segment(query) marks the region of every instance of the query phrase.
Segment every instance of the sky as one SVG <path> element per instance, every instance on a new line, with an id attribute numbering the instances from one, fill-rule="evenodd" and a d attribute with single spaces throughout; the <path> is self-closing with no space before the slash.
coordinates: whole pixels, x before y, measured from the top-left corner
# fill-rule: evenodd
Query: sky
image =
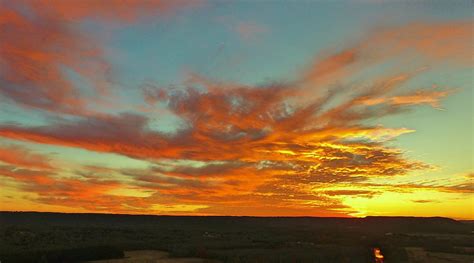
<path id="1" fill-rule="evenodd" d="M 150 0 L 18 1 L 0 0 L 0 210 L 185 215 L 280 216 L 442 216 L 460 219 L 474 219 L 473 118 L 473 22 L 471 1 L 275 1 L 170 1 Z"/>

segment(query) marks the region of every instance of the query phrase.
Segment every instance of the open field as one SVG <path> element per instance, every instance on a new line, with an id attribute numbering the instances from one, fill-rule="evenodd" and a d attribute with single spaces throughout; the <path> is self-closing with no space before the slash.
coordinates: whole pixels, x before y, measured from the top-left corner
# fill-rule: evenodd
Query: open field
<path id="1" fill-rule="evenodd" d="M 455 263 L 474 262 L 474 256 L 472 253 L 470 254 L 442 253 L 444 252 L 430 252 L 421 247 L 407 247 L 406 250 L 408 256 L 409 262 L 414 263 L 436 263 L 451 262 Z"/>
<path id="2" fill-rule="evenodd" d="M 218 262 L 218 261 L 196 258 L 171 258 L 168 252 L 153 250 L 137 250 L 135 251 L 124 251 L 124 258 L 118 259 L 110 259 L 93 261 L 89 261 L 89 263 L 147 263 L 151 262 L 160 263 L 214 263 Z"/>
<path id="3" fill-rule="evenodd" d="M 72 262 L 115 259 L 122 260 L 109 262 L 131 262 L 130 258 L 141 258 L 146 261 L 147 257 L 164 257 L 160 259 L 154 258 L 152 262 L 200 262 L 204 259 L 216 260 L 222 262 L 374 262 L 373 248 L 380 248 L 386 262 L 472 262 L 474 238 L 471 233 L 473 225 L 445 218 L 378 217 L 357 218 L 312 218 L 200 217 L 111 215 L 100 214 L 14 213 L 3 211 L 0 215 L 0 258 L 1 262 Z"/>

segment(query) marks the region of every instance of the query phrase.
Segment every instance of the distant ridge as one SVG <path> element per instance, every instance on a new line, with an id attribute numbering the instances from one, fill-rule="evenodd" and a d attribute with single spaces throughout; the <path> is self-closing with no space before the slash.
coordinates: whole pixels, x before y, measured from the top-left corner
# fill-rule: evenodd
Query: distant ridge
<path id="1" fill-rule="evenodd" d="M 119 227 L 126 227 L 130 225 L 136 225 L 151 226 L 156 224 L 167 225 L 192 224 L 203 226 L 207 224 L 235 224 L 268 225 L 279 228 L 283 228 L 289 224 L 299 226 L 303 228 L 333 228 L 338 230 L 342 230 L 360 232 L 372 232 L 377 233 L 396 232 L 400 233 L 409 232 L 465 232 L 469 224 L 464 223 L 450 218 L 440 217 L 382 216 L 370 216 L 363 218 L 325 217 L 262 217 L 240 216 L 182 216 L 160 215 L 105 214 L 97 213 L 67 213 L 45 212 L 22 212 L 0 211 L 0 224 L 7 224 L 38 225 L 42 224 L 72 226 L 96 226 Z"/>
<path id="2" fill-rule="evenodd" d="M 419 217 L 421 216 L 376 216 L 354 217 L 329 217 L 307 216 L 257 216 L 251 215 L 245 216 L 223 215 L 180 215 L 158 214 L 139 214 L 117 213 L 76 212 L 59 212 L 37 211 L 0 211 L 0 214 L 10 213 L 29 214 L 46 214 L 69 215 L 93 215 L 116 216 L 132 216 L 159 217 L 203 217 L 218 218 L 222 217 L 229 218 L 303 218 L 326 219 L 348 219 L 352 220 L 357 219 L 367 219 L 371 220 L 384 219 L 396 220 L 403 219 L 422 219 L 437 220 L 441 219 L 450 220 L 456 222 L 474 222 L 474 220 L 458 220 L 447 217 L 435 216 Z"/>
<path id="3" fill-rule="evenodd" d="M 363 219 L 373 221 L 381 220 L 386 221 L 396 221 L 413 220 L 434 221 L 449 223 L 461 223 L 461 221 L 446 217 L 441 217 L 437 216 L 431 217 L 425 217 L 405 216 L 368 216 L 363 218 Z"/>

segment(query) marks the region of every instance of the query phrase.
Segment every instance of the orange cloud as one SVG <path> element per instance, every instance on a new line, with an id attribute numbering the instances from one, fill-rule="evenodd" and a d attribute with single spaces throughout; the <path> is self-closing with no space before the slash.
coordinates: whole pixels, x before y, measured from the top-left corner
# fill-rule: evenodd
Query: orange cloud
<path id="1" fill-rule="evenodd" d="M 374 78 L 370 85 L 351 90 L 351 85 L 331 85 L 337 82 L 342 83 L 372 65 L 397 56 L 417 54 L 426 60 L 440 62 L 445 55 L 453 53 L 452 59 L 464 63 L 463 59 L 455 57 L 458 51 L 447 47 L 462 45 L 456 42 L 465 36 L 465 24 L 456 22 L 448 24 L 412 25 L 378 31 L 359 43 L 335 54 L 318 60 L 295 81 L 258 86 L 252 86 L 216 81 L 191 73 L 181 88 L 162 89 L 147 87 L 144 95 L 147 103 L 152 106 L 158 103 L 183 121 L 184 125 L 174 133 L 163 133 L 153 129 L 150 118 L 136 113 L 106 114 L 59 120 L 44 126 L 28 126 L 16 124 L 0 124 L 0 136 L 17 140 L 85 149 L 98 152 L 113 153 L 149 161 L 150 168 L 112 171 L 98 167 L 84 167 L 84 171 L 72 178 L 58 177 L 59 171 L 44 174 L 45 167 L 30 163 L 28 169 L 18 170 L 13 167 L 3 167 L 5 176 L 24 183 L 24 189 L 38 194 L 38 202 L 68 206 L 79 206 L 90 210 L 139 212 L 150 211 L 155 204 L 163 206 L 181 204 L 193 207 L 193 212 L 206 214 L 259 215 L 274 215 L 270 208 L 277 209 L 279 215 L 342 215 L 354 212 L 340 200 L 344 196 L 358 196 L 370 198 L 379 192 L 350 188 L 330 189 L 335 185 L 369 186 L 372 178 L 401 176 L 416 170 L 431 169 L 430 165 L 406 158 L 401 150 L 390 147 L 386 142 L 413 130 L 406 128 L 390 128 L 368 124 L 370 120 L 401 113 L 421 104 L 439 107 L 439 102 L 452 91 L 416 89 L 408 93 L 401 93 L 403 86 L 423 70 Z M 150 193 L 147 197 L 122 196 L 110 199 L 110 191 L 126 186 Z M 94 175 L 111 172 L 127 177 L 123 181 L 111 180 Z M 473 191 L 469 185 L 461 184 L 444 188 L 439 191 Z M 436 42 L 441 40 L 439 34 L 447 38 L 442 41 L 448 46 L 428 43 L 415 37 L 418 33 Z M 28 166 L 28 162 L 4 158 L 11 165 Z M 51 180 L 27 182 L 28 174 Z M 71 19 L 78 19 L 86 15 L 79 11 Z M 421 186 L 406 185 L 406 189 L 411 190 Z M 54 100 L 62 107 L 64 100 Z M 454 28 L 454 35 L 446 28 Z M 42 169 L 40 174 L 32 168 Z"/>
<path id="2" fill-rule="evenodd" d="M 162 1 L 158 0 L 146 1 L 124 1 L 114 0 L 105 2 L 98 0 L 72 1 L 58 1 L 54 0 L 40 1 L 19 0 L 0 5 L 0 53 L 2 69 L 0 76 L 2 82 L 0 86 L 0 94 L 20 105 L 28 107 L 73 114 L 83 114 L 90 113 L 87 104 L 93 101 L 97 101 L 97 96 L 85 97 L 84 90 L 71 80 L 70 75 L 84 79 L 93 95 L 104 94 L 109 88 L 111 67 L 103 55 L 103 48 L 99 42 L 86 35 L 78 29 L 78 24 L 86 18 L 95 18 L 101 21 L 119 21 L 132 22 L 147 15 L 166 14 L 184 6 L 198 4 L 198 1 Z"/>
<path id="3" fill-rule="evenodd" d="M 242 23 L 238 23 L 235 27 L 235 30 L 243 40 L 250 41 L 248 40 L 253 40 L 259 35 L 268 32 L 268 29 L 262 25 L 258 24 L 254 22 L 240 22 Z"/>
<path id="4" fill-rule="evenodd" d="M 92 18 L 100 20 L 106 20 L 128 22 L 133 22 L 145 16 L 160 15 L 165 15 L 174 12 L 178 9 L 185 7 L 200 5 L 204 2 L 200 0 L 178 0 L 174 1 L 158 0 L 140 1 L 142 0 L 129 0 L 125 1 L 117 0 L 111 0 L 106 2 L 98 0 L 86 0 L 75 2 L 55 0 L 47 0 L 40 3 L 33 1 L 27 0 L 22 2 L 31 6 L 42 15 L 55 16 L 62 20 L 71 21 L 75 21 L 82 20 L 86 18 Z"/>
<path id="5" fill-rule="evenodd" d="M 53 168 L 49 162 L 49 157 L 39 154 L 32 153 L 25 148 L 17 145 L 0 145 L 0 161 L 7 164 L 13 165 L 17 167 L 30 168 L 42 169 L 47 170 Z"/>
<path id="6" fill-rule="evenodd" d="M 54 180 L 51 178 L 52 174 L 51 172 L 40 170 L 33 170 L 25 168 L 19 168 L 15 166 L 11 165 L 0 165 L 0 176 L 8 177 L 22 183 L 32 185 L 50 185 L 54 183 Z"/>
<path id="7" fill-rule="evenodd" d="M 334 106 L 338 109 L 321 110 L 332 101 L 317 99 L 307 105 L 289 103 L 296 92 L 292 86 L 245 87 L 222 85 L 200 78 L 189 81 L 208 87 L 204 92 L 191 87 L 184 90 L 167 90 L 164 95 L 157 91 L 159 103 L 165 103 L 170 111 L 185 120 L 188 126 L 174 134 L 165 134 L 149 129 L 149 118 L 131 113 L 114 116 L 83 117 L 79 119 L 59 122 L 47 126 L 29 127 L 14 125 L 0 125 L 0 136 L 13 139 L 80 148 L 101 152 L 111 152 L 157 163 L 148 170 L 120 171 L 133 180 L 128 183 L 140 189 L 154 192 L 153 196 L 139 198 L 144 206 L 135 212 L 145 210 L 156 204 L 184 204 L 206 206 L 195 211 L 206 213 L 237 214 L 231 207 L 247 208 L 246 212 L 259 210 L 267 211 L 266 206 L 281 207 L 280 213 L 293 215 L 325 213 L 329 215 L 341 214 L 350 209 L 342 204 L 339 198 L 325 192 L 312 192 L 311 187 L 351 182 L 364 182 L 373 177 L 402 175 L 414 170 L 429 168 L 426 164 L 405 159 L 401 151 L 382 145 L 386 141 L 411 130 L 404 129 L 390 129 L 379 126 L 362 125 L 362 121 L 380 115 L 352 102 Z M 67 202 L 57 201 L 71 206 L 75 202 L 84 208 L 85 202 L 68 197 Z M 169 163 L 169 159 L 198 162 L 198 164 L 183 164 Z M 41 202 L 52 203 L 56 199 L 52 197 L 43 198 Z M 367 196 L 367 193 L 351 193 Z M 112 203 L 103 206 L 111 208 Z M 93 189 L 105 190 L 97 186 Z M 62 196 L 67 193 L 56 192 Z"/>
<path id="8" fill-rule="evenodd" d="M 464 63 L 471 66 L 473 62 L 471 45 L 472 41 L 472 21 L 457 21 L 455 22 L 411 23 L 400 27 L 380 29 L 362 45 L 367 48 L 374 47 L 378 47 L 375 53 L 381 52 L 380 56 L 395 56 L 401 54 L 408 53 L 413 55 L 420 56 L 424 59 L 435 61 L 445 61 L 459 63 Z M 366 50 L 372 53 L 375 51 Z"/>
<path id="9" fill-rule="evenodd" d="M 318 57 L 310 68 L 304 72 L 304 79 L 314 85 L 323 86 L 333 82 L 337 82 L 369 67 L 388 61 L 397 61 L 410 58 L 410 64 L 416 61 L 429 64 L 436 63 L 450 63 L 468 65 L 472 65 L 473 61 L 472 54 L 472 21 L 454 21 L 448 22 L 418 23 L 414 22 L 396 27 L 380 27 L 373 30 L 351 46 L 339 52 L 333 52 L 329 55 Z"/>
<path id="10" fill-rule="evenodd" d="M 397 96 L 391 98 L 391 103 L 397 105 L 407 104 L 409 105 L 426 104 L 430 105 L 434 108 L 440 108 L 440 100 L 453 92 L 449 90 L 438 91 L 426 90 L 421 90 L 423 91 L 418 91 L 412 94 Z"/>

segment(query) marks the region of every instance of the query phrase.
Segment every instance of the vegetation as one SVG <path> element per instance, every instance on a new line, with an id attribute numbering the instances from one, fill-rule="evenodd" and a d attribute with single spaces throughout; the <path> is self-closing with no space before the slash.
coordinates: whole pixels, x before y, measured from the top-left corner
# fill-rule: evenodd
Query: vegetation
<path id="1" fill-rule="evenodd" d="M 372 248 L 379 247 L 388 262 L 409 262 L 405 247 L 420 247 L 428 251 L 434 252 L 474 254 L 472 249 L 465 249 L 473 246 L 472 225 L 445 218 L 370 217 L 362 219 L 346 218 L 284 218 L 230 217 L 139 216 L 129 215 L 41 213 L 20 212 L 0 212 L 0 259 L 2 263 L 15 262 L 70 262 L 123 257 L 123 251 L 148 249 L 169 251 L 173 256 L 197 257 L 215 259 L 227 262 L 373 262 Z"/>

